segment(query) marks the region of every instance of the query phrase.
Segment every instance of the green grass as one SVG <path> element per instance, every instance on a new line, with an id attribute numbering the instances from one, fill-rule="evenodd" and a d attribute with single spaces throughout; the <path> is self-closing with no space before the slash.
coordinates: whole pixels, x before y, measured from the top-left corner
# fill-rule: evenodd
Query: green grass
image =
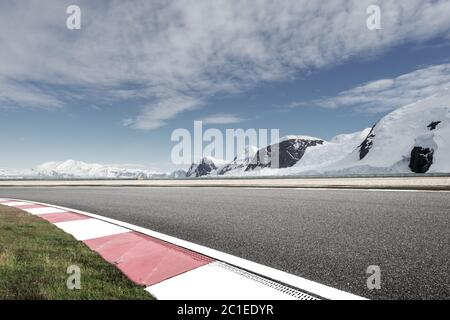
<path id="1" fill-rule="evenodd" d="M 143 288 L 135 284 L 125 277 L 121 272 L 83 244 L 46 221 L 14 208 L 0 206 L 0 299 L 133 299 L 154 299 Z M 77 265 L 81 270 L 81 290 L 68 290 L 66 283 L 68 278 L 67 269 L 70 265 Z"/>

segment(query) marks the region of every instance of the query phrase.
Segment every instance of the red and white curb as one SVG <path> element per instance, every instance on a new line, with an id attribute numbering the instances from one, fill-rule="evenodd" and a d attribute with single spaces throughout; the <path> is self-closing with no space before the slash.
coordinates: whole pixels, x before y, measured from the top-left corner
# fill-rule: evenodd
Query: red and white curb
<path id="1" fill-rule="evenodd" d="M 46 220 L 83 242 L 107 261 L 113 264 L 134 282 L 145 287 L 145 289 L 158 299 L 203 300 L 283 300 L 296 299 L 301 300 L 324 299 L 352 300 L 365 298 L 275 269 L 215 250 L 134 225 L 94 214 L 73 209 L 37 202 L 13 199 L 0 199 L 0 204 L 17 208 Z"/>

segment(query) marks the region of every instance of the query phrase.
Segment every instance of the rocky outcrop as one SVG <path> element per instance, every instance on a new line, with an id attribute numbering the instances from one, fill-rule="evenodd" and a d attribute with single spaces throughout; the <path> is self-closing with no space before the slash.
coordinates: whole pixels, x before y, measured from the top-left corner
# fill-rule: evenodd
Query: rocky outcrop
<path id="1" fill-rule="evenodd" d="M 240 171 L 245 169 L 255 156 L 258 150 L 257 147 L 253 146 L 247 146 L 242 154 L 241 154 L 237 156 L 229 163 L 225 165 L 220 167 L 217 171 L 218 176 L 219 175 L 224 175 L 228 172 L 238 170 Z"/>
<path id="2" fill-rule="evenodd" d="M 205 157 L 201 159 L 199 163 L 193 163 L 186 174 L 186 177 L 200 177 L 205 176 L 209 174 L 213 171 L 218 169 L 218 166 L 213 159 L 208 157 Z"/>
<path id="3" fill-rule="evenodd" d="M 434 121 L 432 122 L 426 127 L 430 129 L 430 131 L 431 131 L 435 130 L 437 126 L 442 122 L 440 121 Z"/>
<path id="4" fill-rule="evenodd" d="M 409 166 L 412 172 L 417 173 L 426 173 L 429 169 L 431 166 L 433 162 L 433 158 L 434 150 L 431 148 L 425 148 L 418 146 L 417 146 L 413 148 L 411 152 L 411 156 Z"/>
<path id="5" fill-rule="evenodd" d="M 271 145 L 257 151 L 255 157 L 244 171 L 249 171 L 258 168 L 272 167 L 283 168 L 293 167 L 303 156 L 307 148 L 324 144 L 323 140 L 315 138 L 289 138 L 278 143 Z M 272 157 L 276 155 L 278 152 L 279 159 L 278 166 L 272 166 Z"/>
<path id="6" fill-rule="evenodd" d="M 374 125 L 368 135 L 363 142 L 359 146 L 359 159 L 362 160 L 369 152 L 373 145 L 373 139 L 375 138 L 375 134 L 373 132 L 376 125 Z"/>

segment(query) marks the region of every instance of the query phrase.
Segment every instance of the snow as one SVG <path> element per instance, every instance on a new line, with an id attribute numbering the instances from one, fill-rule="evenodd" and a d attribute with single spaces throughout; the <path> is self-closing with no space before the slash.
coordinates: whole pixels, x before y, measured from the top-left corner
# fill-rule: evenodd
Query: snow
<path id="1" fill-rule="evenodd" d="M 443 92 L 400 108 L 383 117 L 374 127 L 372 133 L 372 145 L 364 158 L 360 159 L 360 146 L 371 131 L 370 127 L 359 132 L 337 135 L 328 142 L 308 148 L 303 156 L 293 167 L 281 169 L 264 168 L 258 171 L 244 172 L 229 172 L 228 175 L 238 176 L 242 175 L 249 176 L 274 176 L 324 174 L 334 175 L 357 174 L 399 174 L 412 173 L 409 165 L 412 149 L 417 146 L 434 149 L 433 163 L 428 173 L 450 173 L 450 90 L 444 90 Z M 289 136 L 281 140 L 301 138 L 318 139 L 306 136 Z M 434 130 L 430 129 L 429 124 L 440 121 Z"/>
<path id="2" fill-rule="evenodd" d="M 160 178 L 167 177 L 169 174 L 139 168 L 113 165 L 105 165 L 93 163 L 89 163 L 73 160 L 68 160 L 64 161 L 52 161 L 41 164 L 32 169 L 26 170 L 2 169 L 0 171 L 0 175 L 3 179 L 10 178 L 103 178 L 114 179 L 137 178 Z"/>
<path id="3" fill-rule="evenodd" d="M 352 148 L 352 149 L 360 144 L 367 136 L 370 132 L 372 128 L 366 128 L 366 129 L 354 133 L 346 134 L 341 134 L 334 137 L 329 141 L 332 143 L 341 144 L 345 144 Z"/>
<path id="4" fill-rule="evenodd" d="M 139 178 L 137 177 L 147 178 L 159 175 L 164 175 L 163 173 L 137 168 L 129 168 L 91 163 L 87 163 L 80 161 L 72 160 L 60 161 L 62 162 L 55 161 L 43 163 L 35 168 L 34 171 L 38 176 L 60 177 L 93 178 Z"/>
<path id="5" fill-rule="evenodd" d="M 311 141 L 318 140 L 323 140 L 323 139 L 315 137 L 304 135 L 287 135 L 289 136 L 285 136 L 279 139 L 279 142 L 282 142 L 288 140 L 313 140 Z"/>
<path id="6" fill-rule="evenodd" d="M 207 176 L 218 176 L 222 169 L 225 176 L 272 176 L 295 175 L 328 174 L 336 175 L 353 174 L 396 174 L 411 173 L 409 166 L 412 148 L 417 147 L 428 148 L 434 151 L 432 164 L 428 173 L 450 173 L 450 90 L 444 90 L 443 92 L 395 110 L 384 117 L 373 127 L 354 133 L 337 135 L 328 141 L 318 138 L 307 136 L 285 136 L 280 141 L 297 139 L 306 140 L 321 140 L 324 144 L 318 144 L 307 148 L 302 158 L 293 167 L 281 169 L 263 168 L 259 170 L 245 171 L 246 167 L 254 157 L 258 149 L 252 145 L 239 154 L 233 161 L 229 162 L 211 157 L 204 157 L 199 163 L 191 165 L 191 171 L 195 170 L 202 164 L 203 169 L 214 169 Z M 170 174 L 157 172 L 140 168 L 126 167 L 118 165 L 105 165 L 72 160 L 46 162 L 30 170 L 15 170 L 0 168 L 0 177 L 4 179 L 29 177 L 36 178 L 110 178 L 114 179 L 129 178 L 146 178 L 183 177 L 186 173 L 181 171 Z M 367 152 L 361 160 L 360 147 L 370 132 L 371 145 Z M 433 130 L 432 123 L 437 124 Z"/>
<path id="7" fill-rule="evenodd" d="M 218 159 L 211 156 L 206 156 L 202 158 L 201 161 L 202 162 L 210 164 L 214 164 L 217 167 L 219 167 L 228 163 L 226 160 Z"/>
<path id="8" fill-rule="evenodd" d="M 365 138 L 370 131 L 370 127 L 362 131 L 349 134 L 343 134 L 336 136 L 329 141 L 331 142 L 324 142 L 324 144 L 308 148 L 300 161 L 295 166 L 298 172 L 304 172 L 316 170 L 342 159 L 353 151 Z"/>
<path id="9" fill-rule="evenodd" d="M 193 163 L 189 169 L 186 174 L 186 177 L 197 177 L 208 176 L 215 173 L 217 169 L 227 164 L 227 161 L 214 158 L 215 157 L 208 156 L 204 156 L 200 161 L 196 163 Z"/>
<path id="10" fill-rule="evenodd" d="M 243 173 L 248 164 L 254 159 L 257 152 L 258 152 L 258 148 L 255 146 L 246 146 L 242 152 L 236 156 L 234 160 L 229 163 L 224 164 L 217 169 L 212 175 L 237 175 Z"/>
<path id="11" fill-rule="evenodd" d="M 442 123 L 438 125 L 434 132 L 433 141 L 437 146 L 435 150 L 433 164 L 430 169 L 430 173 L 450 173 L 450 108 L 447 114 L 447 119 L 445 124 Z"/>
<path id="12" fill-rule="evenodd" d="M 354 150 L 351 154 L 330 166 L 322 168 L 322 172 L 326 171 L 349 172 L 361 172 L 368 173 L 379 172 L 412 173 L 408 166 L 411 150 L 416 146 L 429 147 L 435 150 L 433 164 L 428 172 L 450 172 L 450 92 L 445 91 L 441 93 L 395 110 L 380 120 L 373 129 L 373 145 L 368 153 L 363 159 L 359 161 L 359 150 Z M 434 131 L 429 129 L 428 125 L 434 121 L 441 121 Z"/>
<path id="13" fill-rule="evenodd" d="M 0 178 L 3 179 L 20 179 L 24 177 L 25 176 L 29 176 L 33 174 L 32 170 L 27 169 L 27 170 L 16 169 L 8 168 L 0 168 Z"/>

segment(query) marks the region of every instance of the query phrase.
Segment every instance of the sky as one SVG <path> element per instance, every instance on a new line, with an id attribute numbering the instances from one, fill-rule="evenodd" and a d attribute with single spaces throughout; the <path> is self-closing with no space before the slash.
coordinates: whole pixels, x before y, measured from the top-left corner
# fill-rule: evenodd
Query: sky
<path id="1" fill-rule="evenodd" d="M 354 132 L 369 127 L 392 110 L 427 97 L 450 86 L 450 1 L 397 1 L 333 0 L 328 2 L 292 0 L 274 1 L 195 0 L 165 1 L 1 1 L 0 6 L 0 128 L 0 168 L 31 168 L 43 162 L 74 159 L 92 163 L 138 165 L 165 172 L 177 168 L 171 161 L 171 133 L 179 127 L 193 131 L 193 121 L 202 119 L 205 128 L 280 129 L 280 135 L 307 135 L 330 139 L 337 134 Z M 66 27 L 67 7 L 74 4 L 81 8 L 81 29 L 72 31 Z M 367 7 L 374 4 L 381 8 L 381 30 L 367 29 Z"/>

